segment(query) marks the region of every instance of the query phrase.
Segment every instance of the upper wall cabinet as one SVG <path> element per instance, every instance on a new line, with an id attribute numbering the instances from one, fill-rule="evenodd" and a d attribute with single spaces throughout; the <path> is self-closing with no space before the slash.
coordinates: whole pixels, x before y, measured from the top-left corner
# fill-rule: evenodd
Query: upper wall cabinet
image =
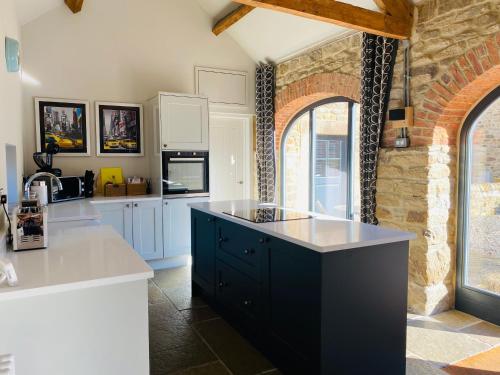
<path id="1" fill-rule="evenodd" d="M 211 105 L 217 106 L 248 107 L 248 72 L 226 70 L 200 67 L 195 67 L 196 93 L 207 97 Z"/>
<path id="2" fill-rule="evenodd" d="M 162 149 L 167 150 L 208 150 L 209 146 L 209 133 L 208 100 L 206 97 L 194 96 L 178 94 L 160 94 L 160 103 L 161 109 L 160 113 L 161 131 Z"/>

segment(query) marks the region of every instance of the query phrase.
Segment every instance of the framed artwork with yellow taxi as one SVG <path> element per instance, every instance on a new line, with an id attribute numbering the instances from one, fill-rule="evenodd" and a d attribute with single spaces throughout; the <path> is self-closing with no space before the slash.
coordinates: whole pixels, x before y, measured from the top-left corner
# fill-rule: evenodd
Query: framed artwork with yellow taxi
<path id="1" fill-rule="evenodd" d="M 36 136 L 38 152 L 45 152 L 46 146 L 51 142 L 55 143 L 59 146 L 60 152 L 56 155 L 71 156 L 90 156 L 89 138 L 90 140 L 89 111 L 89 101 L 46 98 L 40 98 L 36 97 L 35 102 Z"/>
<path id="2" fill-rule="evenodd" d="M 144 156 L 143 127 L 143 108 L 141 104 L 102 102 L 96 102 L 95 107 L 96 114 L 97 156 Z"/>

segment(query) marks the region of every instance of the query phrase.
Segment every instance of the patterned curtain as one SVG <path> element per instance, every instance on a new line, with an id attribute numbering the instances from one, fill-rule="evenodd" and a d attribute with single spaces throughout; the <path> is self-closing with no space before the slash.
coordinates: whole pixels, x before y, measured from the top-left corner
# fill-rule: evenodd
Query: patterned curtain
<path id="1" fill-rule="evenodd" d="M 265 203 L 272 203 L 275 199 L 275 180 L 276 176 L 275 147 L 274 91 L 275 83 L 275 69 L 274 65 L 268 64 L 261 64 L 256 71 L 256 140 L 257 180 L 259 201 Z"/>
<path id="2" fill-rule="evenodd" d="M 378 154 L 384 126 L 392 82 L 392 78 L 398 45 L 398 41 L 394 39 L 363 33 L 362 52 L 361 93 L 361 136 L 360 143 L 361 199 L 361 221 L 370 224 L 379 224 L 376 215 L 376 187 Z"/>

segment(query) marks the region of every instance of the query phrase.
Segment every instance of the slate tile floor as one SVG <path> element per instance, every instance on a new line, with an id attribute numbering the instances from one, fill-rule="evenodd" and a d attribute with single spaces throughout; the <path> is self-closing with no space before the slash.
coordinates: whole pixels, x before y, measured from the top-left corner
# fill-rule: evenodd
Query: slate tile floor
<path id="1" fill-rule="evenodd" d="M 276 375 L 280 374 L 267 359 L 254 348 L 198 297 L 191 298 L 190 267 L 181 267 L 173 269 L 155 272 L 155 278 L 149 282 L 150 363 L 152 375 L 174 374 L 179 375 Z M 472 358 L 479 353 L 495 351 L 500 348 L 500 327 L 482 321 L 469 315 L 456 311 L 452 311 L 429 317 L 408 314 L 407 363 L 407 375 L 433 375 L 462 374 L 463 368 L 458 367 L 466 358 Z M 475 375 L 500 373 L 500 357 L 497 367 L 486 371 L 465 369 Z M 466 363 L 478 363 L 475 359 Z M 492 363 L 490 354 L 488 361 Z M 447 366 L 453 363 L 457 366 Z"/>

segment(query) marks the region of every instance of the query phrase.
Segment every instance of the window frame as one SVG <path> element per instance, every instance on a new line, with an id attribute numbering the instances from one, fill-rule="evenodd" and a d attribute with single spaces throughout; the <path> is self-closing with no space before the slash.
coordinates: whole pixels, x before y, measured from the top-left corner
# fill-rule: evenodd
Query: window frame
<path id="1" fill-rule="evenodd" d="M 477 120 L 488 107 L 500 97 L 500 85 L 488 94 L 474 107 L 465 120 L 460 132 L 459 159 L 458 209 L 457 224 L 457 246 L 456 269 L 456 309 L 460 310 L 496 324 L 500 326 L 500 317 L 498 313 L 500 310 L 500 297 L 493 293 L 466 284 L 466 276 L 467 259 L 469 244 L 469 234 L 470 226 L 469 222 L 470 204 L 470 194 L 472 163 L 471 151 L 474 126 Z"/>
<path id="2" fill-rule="evenodd" d="M 349 98 L 341 96 L 336 96 L 317 101 L 309 105 L 293 116 L 291 120 L 287 123 L 282 136 L 280 147 L 280 204 L 284 206 L 286 193 L 285 182 L 285 151 L 288 134 L 296 121 L 305 114 L 309 112 L 309 188 L 309 201 L 308 206 L 310 211 L 313 211 L 314 195 L 314 180 L 316 145 L 316 123 L 314 113 L 315 109 L 324 105 L 335 103 L 344 102 L 348 102 L 348 131 L 346 145 L 347 171 L 347 195 L 346 200 L 347 204 L 346 211 L 346 219 L 353 220 L 354 216 L 354 170 L 353 165 L 354 159 L 353 155 L 354 145 L 354 131 L 356 123 L 355 109 L 355 105 L 359 103 Z"/>

